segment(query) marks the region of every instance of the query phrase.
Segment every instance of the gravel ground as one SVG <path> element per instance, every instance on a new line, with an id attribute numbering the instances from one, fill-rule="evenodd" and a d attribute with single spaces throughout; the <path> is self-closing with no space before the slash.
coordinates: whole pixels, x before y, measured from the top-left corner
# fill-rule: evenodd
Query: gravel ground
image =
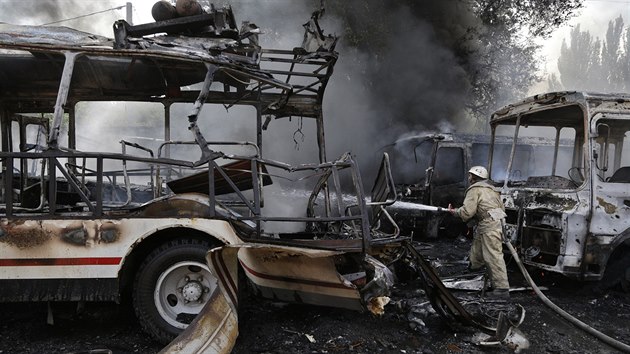
<path id="1" fill-rule="evenodd" d="M 427 300 L 416 279 L 398 284 L 383 316 L 338 309 L 292 304 L 276 303 L 246 295 L 240 310 L 240 334 L 233 353 L 505 353 L 515 352 L 513 346 L 483 347 L 475 344 L 479 331 L 450 322 L 440 317 L 426 304 Z M 47 324 L 47 304 L 0 304 L 0 353 L 142 353 L 155 353 L 161 349 L 161 345 L 152 341 L 140 329 L 128 307 L 107 303 L 89 303 L 79 309 L 76 303 L 53 303 L 54 325 Z M 558 305 L 588 324 L 617 339 L 630 343 L 630 296 L 614 290 L 600 295 L 592 291 L 592 285 L 570 281 L 558 276 L 534 274 L 540 285 L 548 287 L 547 296 Z M 526 312 L 525 320 L 519 328 L 529 342 L 529 349 L 521 351 L 528 353 L 609 353 L 617 351 L 568 323 L 548 308 L 530 291 L 512 293 L 510 309 L 517 303 L 523 306 Z M 457 273 L 462 267 L 457 263 L 466 252 L 468 244 L 462 240 L 450 240 L 421 249 L 436 263 L 441 274 Z M 455 295 L 474 308 L 491 317 L 496 316 L 496 309 L 508 305 L 492 304 L 478 309 L 477 293 L 457 291 Z M 511 286 L 524 285 L 522 278 L 515 269 L 510 271 Z"/>

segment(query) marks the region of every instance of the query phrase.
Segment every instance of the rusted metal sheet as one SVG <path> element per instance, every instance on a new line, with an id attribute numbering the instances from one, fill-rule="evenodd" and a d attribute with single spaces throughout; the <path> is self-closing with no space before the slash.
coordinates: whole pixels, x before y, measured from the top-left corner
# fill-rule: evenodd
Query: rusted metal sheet
<path id="1" fill-rule="evenodd" d="M 247 276 L 252 282 L 262 296 L 286 301 L 347 308 L 357 310 L 363 309 L 359 289 L 352 282 L 345 279 L 337 270 L 336 263 L 345 257 L 342 252 L 305 249 L 294 247 L 284 247 L 275 245 L 255 244 L 248 244 L 241 248 L 239 255 L 239 261 Z"/>

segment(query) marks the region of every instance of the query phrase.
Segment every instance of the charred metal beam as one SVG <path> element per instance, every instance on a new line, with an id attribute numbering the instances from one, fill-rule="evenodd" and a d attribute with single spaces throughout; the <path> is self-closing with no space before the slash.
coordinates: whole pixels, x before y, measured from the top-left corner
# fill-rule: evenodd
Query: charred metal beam
<path id="1" fill-rule="evenodd" d="M 522 115 L 519 114 L 516 120 L 516 121 L 511 149 L 509 160 L 507 168 L 507 176 L 505 179 L 503 188 L 507 188 L 508 186 L 508 182 L 511 180 L 512 176 L 512 167 L 513 165 L 517 142 L 518 140 L 518 135 L 521 123 L 521 119 Z"/>
<path id="2" fill-rule="evenodd" d="M 417 270 L 424 284 L 426 294 L 437 313 L 447 319 L 454 318 L 467 325 L 473 325 L 490 332 L 492 331 L 485 326 L 481 325 L 474 320 L 470 314 L 443 284 L 440 278 L 427 260 L 409 243 L 405 242 L 404 244 L 413 260 L 416 262 L 419 267 Z"/>
<path id="3" fill-rule="evenodd" d="M 330 216 L 326 217 L 282 217 L 260 216 L 253 216 L 249 217 L 247 216 L 237 217 L 238 220 L 257 220 L 264 221 L 297 222 L 314 222 L 312 221 L 321 222 L 328 222 L 351 221 L 356 221 L 362 219 L 362 215 L 357 215 L 355 216 L 346 216 L 334 217 Z"/>
<path id="4" fill-rule="evenodd" d="M 202 152 L 202 154 L 199 161 L 194 164 L 200 165 L 220 156 L 220 154 L 209 149 L 207 142 L 203 136 L 197 124 L 198 116 L 208 96 L 211 84 L 212 84 L 217 67 L 211 64 L 207 64 L 208 71 L 204 80 L 202 88 L 192 110 L 191 114 L 188 117 L 190 123 L 189 128 L 193 134 L 195 140 L 199 146 Z"/>
<path id="5" fill-rule="evenodd" d="M 97 159 L 96 162 L 96 204 L 94 208 L 94 217 L 101 217 L 103 214 L 103 159 Z"/>
<path id="6" fill-rule="evenodd" d="M 51 159 L 55 161 L 54 162 L 53 166 L 60 170 L 73 190 L 76 192 L 81 199 L 86 205 L 91 212 L 95 211 L 94 207 L 90 201 L 88 197 L 84 192 L 84 189 L 80 187 L 75 179 L 70 174 L 62 164 L 56 159 Z M 53 180 L 49 180 L 49 184 L 53 184 L 57 181 Z M 97 198 L 101 198 L 98 195 Z M 51 188 L 51 186 L 48 187 Z"/>
<path id="7" fill-rule="evenodd" d="M 320 164 L 327 160 L 326 154 L 325 141 L 325 132 L 324 127 L 323 112 L 320 110 L 316 120 L 317 130 L 317 141 L 319 149 L 319 154 Z"/>
<path id="8" fill-rule="evenodd" d="M 363 183 L 355 161 L 350 157 L 349 161 L 352 166 L 352 178 L 354 185 L 354 187 L 357 192 L 357 198 L 359 202 L 359 207 L 361 218 L 361 223 L 360 228 L 362 233 L 363 245 L 363 252 L 369 252 L 371 245 L 372 241 L 372 237 L 369 223 L 368 214 L 363 187 Z"/>
<path id="9" fill-rule="evenodd" d="M 61 80 L 60 81 L 55 108 L 52 127 L 51 130 L 48 143 L 50 148 L 57 148 L 58 144 L 58 138 L 64 113 L 64 106 L 66 105 L 73 73 L 76 60 L 82 53 L 70 52 L 64 52 L 65 58 L 65 62 Z"/>
<path id="10" fill-rule="evenodd" d="M 100 158 L 104 159 L 123 160 L 150 163 L 158 165 L 162 164 L 185 167 L 191 168 L 194 167 L 192 163 L 188 161 L 165 158 L 149 158 L 112 153 L 81 152 L 80 151 L 64 150 L 47 151 L 45 157 L 53 156 L 56 158 L 92 158 L 96 159 Z M 22 152 L 0 152 L 0 159 L 22 158 L 33 159 L 42 159 L 42 153 Z"/>
<path id="11" fill-rule="evenodd" d="M 252 159 L 251 162 L 252 179 L 253 201 L 253 205 L 255 210 L 254 215 L 261 215 L 261 208 L 263 205 L 263 200 L 261 194 L 262 188 L 264 184 L 263 180 L 259 175 L 259 167 L 256 160 Z M 256 234 L 259 235 L 261 234 L 261 225 L 259 221 L 256 221 Z M 257 184 L 254 182 L 258 181 Z"/>
<path id="12" fill-rule="evenodd" d="M 9 157 L 10 158 L 4 158 L 4 166 L 5 170 L 3 174 L 5 180 L 4 189 L 4 201 L 6 204 L 6 213 L 7 217 L 11 217 L 13 214 L 13 175 L 14 163 L 13 159 Z"/>
<path id="13" fill-rule="evenodd" d="M 344 215 L 344 209 L 342 205 L 343 200 L 343 196 L 341 190 L 341 186 L 338 169 L 335 167 L 331 167 L 332 174 L 334 187 L 336 195 L 337 201 L 337 211 L 340 216 Z"/>
<path id="14" fill-rule="evenodd" d="M 241 200 L 248 208 L 254 215 L 260 215 L 260 211 L 257 204 L 253 207 L 251 204 L 231 178 L 228 175 L 221 166 L 220 166 L 212 159 L 209 163 L 223 178 L 237 195 Z M 252 182 L 253 187 L 255 188 L 256 183 Z M 209 197 L 212 199 L 214 198 L 214 194 Z"/>
<path id="15" fill-rule="evenodd" d="M 48 187 L 48 196 L 49 212 L 50 216 L 54 216 L 56 212 L 57 188 L 57 184 L 55 183 L 56 179 L 56 172 L 57 168 L 56 163 L 56 158 L 53 156 L 48 156 L 48 165 L 49 169 L 48 176 L 49 180 Z"/>
<path id="16" fill-rule="evenodd" d="M 209 213 L 210 217 L 216 217 L 216 201 L 215 182 L 214 175 L 216 163 L 214 161 L 210 161 L 208 165 L 208 197 Z"/>

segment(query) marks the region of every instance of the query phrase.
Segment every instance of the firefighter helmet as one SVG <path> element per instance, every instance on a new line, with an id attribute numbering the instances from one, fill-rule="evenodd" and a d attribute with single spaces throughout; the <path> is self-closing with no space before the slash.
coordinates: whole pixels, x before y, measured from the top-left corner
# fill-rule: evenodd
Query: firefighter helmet
<path id="1" fill-rule="evenodd" d="M 474 175 L 483 179 L 488 179 L 488 172 L 486 168 L 482 166 L 474 166 L 470 168 L 469 173 Z"/>

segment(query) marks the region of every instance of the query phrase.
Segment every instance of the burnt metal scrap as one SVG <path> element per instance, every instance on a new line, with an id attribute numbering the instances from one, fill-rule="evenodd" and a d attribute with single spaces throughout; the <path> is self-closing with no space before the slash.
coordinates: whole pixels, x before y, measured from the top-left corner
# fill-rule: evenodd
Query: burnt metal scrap
<path id="1" fill-rule="evenodd" d="M 476 321 L 475 319 L 453 295 L 444 285 L 434 269 L 430 264 L 409 242 L 406 246 L 409 257 L 406 261 L 417 271 L 424 285 L 426 294 L 433 307 L 439 315 L 451 321 L 457 321 L 467 325 L 476 327 L 484 331 L 492 333 L 496 331 L 496 328 L 490 326 Z"/>
<path id="2" fill-rule="evenodd" d="M 459 286 L 452 287 L 453 281 L 442 281 L 437 272 L 432 265 L 411 243 L 407 243 L 405 247 L 406 253 L 402 260 L 417 273 L 428 302 L 419 303 L 413 299 L 397 301 L 398 306 L 407 311 L 407 318 L 411 328 L 422 333 L 426 333 L 425 320 L 437 313 L 447 324 L 453 328 L 463 325 L 471 327 L 479 331 L 473 338 L 473 343 L 483 346 L 496 346 L 503 345 L 513 349 L 526 349 L 528 344 L 527 339 L 518 329 L 525 319 L 525 310 L 519 304 L 488 299 L 476 295 L 470 296 L 466 294 L 455 297 L 447 288 L 454 288 L 468 290 L 482 290 L 483 280 L 478 278 L 477 284 L 455 284 Z M 427 308 L 430 303 L 431 309 Z M 475 285 L 480 285 L 479 289 Z"/>

